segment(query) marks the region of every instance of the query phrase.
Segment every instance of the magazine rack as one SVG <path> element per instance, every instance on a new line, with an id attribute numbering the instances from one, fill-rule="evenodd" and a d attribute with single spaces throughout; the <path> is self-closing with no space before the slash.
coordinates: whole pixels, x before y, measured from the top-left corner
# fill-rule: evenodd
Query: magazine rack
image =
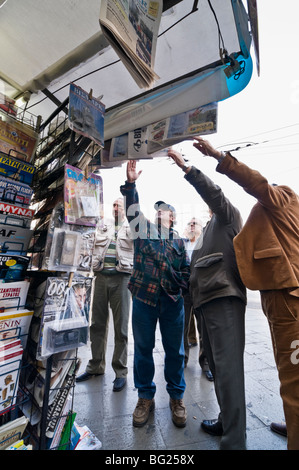
<path id="1" fill-rule="evenodd" d="M 59 206 L 64 203 L 65 172 L 67 166 L 75 165 L 80 173 L 98 168 L 100 148 L 87 137 L 74 132 L 68 125 L 67 115 L 68 99 L 66 99 L 43 124 L 38 117 L 36 124 L 39 135 L 39 140 L 30 163 L 35 169 L 32 180 L 31 211 L 31 225 L 24 221 L 24 227 L 32 232 L 30 242 L 21 247 L 7 245 L 8 251 L 18 250 L 30 257 L 30 261 L 26 275 L 31 280 L 25 307 L 33 313 L 22 359 L 22 364 L 14 369 L 18 378 L 18 393 L 12 411 L 16 411 L 17 415 L 22 414 L 28 421 L 26 429 L 28 443 L 33 444 L 33 449 L 44 450 L 61 449 L 66 450 L 71 449 L 70 438 L 74 419 L 73 402 L 76 372 L 79 365 L 77 354 L 78 342 L 69 341 L 68 348 L 41 349 L 44 341 L 48 346 L 46 332 L 45 321 L 52 321 L 46 317 L 45 304 L 51 315 L 52 297 L 47 304 L 47 294 L 46 287 L 56 278 L 61 280 L 69 273 L 68 289 L 77 289 L 79 284 L 78 278 L 71 273 L 75 260 L 70 263 L 66 251 L 62 251 L 64 263 L 59 266 L 48 264 L 49 248 L 52 244 L 52 233 L 49 228 L 53 222 L 53 212 L 59 220 Z M 77 259 L 86 258 L 82 253 L 92 254 L 94 223 L 89 227 L 84 222 L 81 228 L 75 225 L 69 229 L 57 227 L 56 233 L 61 239 L 75 242 L 78 238 L 78 230 L 83 241 L 76 245 Z M 7 184 L 7 188 L 0 195 L 7 206 L 27 207 L 28 201 L 15 184 L 19 174 L 15 173 L 14 184 Z M 79 309 L 72 304 L 71 316 L 65 323 L 66 327 L 72 324 L 73 330 L 67 329 L 68 338 L 75 334 L 80 346 L 88 337 L 88 323 L 78 325 L 78 312 L 75 323 L 71 323 L 73 313 Z M 89 274 L 92 265 L 85 265 L 78 265 L 82 277 L 87 279 L 86 286 L 92 279 Z M 65 329 L 52 325 L 52 335 L 57 343 L 65 333 Z M 91 297 L 92 285 L 86 291 Z M 10 218 L 4 219 L 8 227 Z M 7 420 L 14 418 L 6 413 Z M 83 195 L 82 204 L 88 196 Z M 18 154 L 10 156 L 18 159 Z"/>
<path id="2" fill-rule="evenodd" d="M 99 149 L 87 137 L 79 136 L 69 128 L 66 115 L 68 100 L 64 101 L 56 110 L 40 127 L 40 141 L 37 147 L 34 163 L 36 170 L 33 182 L 34 191 L 33 200 L 37 207 L 33 220 L 34 233 L 28 251 L 31 256 L 30 270 L 31 284 L 28 301 L 35 307 L 35 314 L 32 320 L 26 355 L 27 366 L 21 378 L 23 388 L 31 399 L 25 404 L 27 417 L 30 413 L 30 434 L 35 440 L 38 449 L 70 449 L 70 437 L 75 414 L 73 410 L 73 403 L 76 371 L 79 365 L 77 354 L 78 341 L 70 342 L 70 349 L 53 351 L 49 348 L 45 316 L 45 308 L 48 314 L 55 303 L 51 298 L 47 304 L 47 286 L 56 279 L 63 279 L 69 271 L 62 266 L 50 265 L 49 238 L 51 249 L 54 247 L 51 228 L 56 220 L 64 220 L 64 211 L 60 212 L 60 206 L 64 207 L 64 197 L 65 169 L 67 164 L 74 165 L 84 171 L 91 162 L 97 161 L 95 157 Z M 66 332 L 58 327 L 51 330 L 57 343 L 62 335 L 69 333 L 68 338 L 79 330 L 74 327 Z M 81 229 L 82 237 L 86 239 L 86 245 L 90 251 L 92 239 L 88 226 Z M 86 326 L 79 328 L 81 341 L 88 337 L 88 322 Z M 77 280 L 71 271 L 68 280 L 69 289 Z M 36 334 L 42 324 L 42 338 Z M 34 417 L 39 414 L 38 426 L 36 427 Z M 90 267 L 83 269 L 88 277 Z M 75 230 L 71 235 L 78 235 Z M 64 260 L 67 253 L 64 249 Z M 42 347 L 45 342 L 48 348 Z M 58 225 L 55 233 L 59 232 Z M 70 233 L 66 230 L 66 236 Z"/>

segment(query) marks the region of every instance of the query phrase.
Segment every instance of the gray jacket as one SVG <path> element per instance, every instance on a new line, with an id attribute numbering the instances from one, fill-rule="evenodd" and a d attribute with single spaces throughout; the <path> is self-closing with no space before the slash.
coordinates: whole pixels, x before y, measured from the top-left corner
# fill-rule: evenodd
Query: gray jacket
<path id="1" fill-rule="evenodd" d="M 241 280 L 237 266 L 233 244 L 233 239 L 240 231 L 242 227 L 242 221 L 240 213 L 224 195 L 220 187 L 213 183 L 213 181 L 193 166 L 190 171 L 185 177 L 188 182 L 193 185 L 198 193 L 213 212 L 213 216 L 203 230 L 203 232 L 194 249 L 191 260 L 191 273 L 190 280 L 191 292 L 194 308 L 198 308 L 203 304 L 217 298 L 231 296 L 236 296 L 246 303 L 246 289 Z"/>

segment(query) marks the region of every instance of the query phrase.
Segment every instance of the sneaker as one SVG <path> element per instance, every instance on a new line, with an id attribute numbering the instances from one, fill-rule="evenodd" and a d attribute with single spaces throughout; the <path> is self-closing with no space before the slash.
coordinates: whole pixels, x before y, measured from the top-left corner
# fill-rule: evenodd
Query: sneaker
<path id="1" fill-rule="evenodd" d="M 170 398 L 170 406 L 172 414 L 172 419 L 174 424 L 178 427 L 185 427 L 186 423 L 187 414 L 185 406 L 182 399 L 174 399 Z"/>
<path id="2" fill-rule="evenodd" d="M 145 425 L 148 420 L 150 411 L 154 410 L 155 404 L 155 403 L 154 399 L 151 399 L 139 398 L 135 409 L 133 415 L 133 425 L 137 427 L 141 427 L 141 426 Z"/>

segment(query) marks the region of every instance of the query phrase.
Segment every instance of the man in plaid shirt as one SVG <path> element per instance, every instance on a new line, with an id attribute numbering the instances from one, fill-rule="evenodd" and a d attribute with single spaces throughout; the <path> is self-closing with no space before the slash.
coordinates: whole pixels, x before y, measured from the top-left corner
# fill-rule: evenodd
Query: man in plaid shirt
<path id="1" fill-rule="evenodd" d="M 133 300 L 132 322 L 134 339 L 134 378 L 135 386 L 138 390 L 138 401 L 133 416 L 133 425 L 140 427 L 147 423 L 150 411 L 155 407 L 154 396 L 157 387 L 153 381 L 154 372 L 153 349 L 155 345 L 155 332 L 158 319 L 165 353 L 165 360 L 164 373 L 167 384 L 166 388 L 169 394 L 173 423 L 179 427 L 184 427 L 186 423 L 186 411 L 183 401 L 183 397 L 185 389 L 184 370 L 184 348 L 183 341 L 184 319 L 184 309 L 183 294 L 188 291 L 189 273 L 190 275 L 189 260 L 183 241 L 173 229 L 173 224 L 175 220 L 175 211 L 173 207 L 160 201 L 155 204 L 157 213 L 155 225 L 146 219 L 140 210 L 138 195 L 135 183 L 141 172 L 136 172 L 136 161 L 130 160 L 127 166 L 127 181 L 120 189 L 126 201 L 126 212 L 132 234 L 134 238 L 134 263 L 133 272 L 128 286 L 132 294 Z"/>

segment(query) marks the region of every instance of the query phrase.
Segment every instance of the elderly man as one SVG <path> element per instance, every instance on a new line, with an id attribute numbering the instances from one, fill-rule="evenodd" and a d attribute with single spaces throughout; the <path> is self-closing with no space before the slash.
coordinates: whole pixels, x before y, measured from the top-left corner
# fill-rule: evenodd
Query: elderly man
<path id="1" fill-rule="evenodd" d="M 90 328 L 91 348 L 92 357 L 87 364 L 86 371 L 75 380 L 79 382 L 88 380 L 95 376 L 104 374 L 106 365 L 105 357 L 106 353 L 109 319 L 109 306 L 111 307 L 114 325 L 114 349 L 112 361 L 112 367 L 115 373 L 113 391 L 119 392 L 124 388 L 128 371 L 127 366 L 128 336 L 128 325 L 131 301 L 131 297 L 128 288 L 128 284 L 133 265 L 133 240 L 131 236 L 130 228 L 125 216 L 123 198 L 118 198 L 113 204 L 113 221 L 108 221 L 102 226 L 97 227 L 96 241 L 93 256 L 93 268 L 95 275 L 95 285 L 92 309 L 92 320 Z"/>
<path id="2" fill-rule="evenodd" d="M 156 215 L 156 220 L 154 224 L 147 220 L 140 210 L 138 196 L 135 183 L 140 174 L 136 169 L 136 161 L 132 160 L 127 163 L 127 180 L 121 188 L 121 192 L 126 198 L 126 212 L 134 239 L 134 270 L 128 286 L 133 296 L 132 322 L 134 339 L 134 378 L 135 386 L 138 390 L 138 401 L 133 414 L 133 426 L 144 426 L 148 420 L 149 414 L 155 405 L 154 398 L 155 394 L 153 349 L 155 344 L 155 333 L 157 321 L 159 321 L 165 356 L 164 373 L 167 384 L 166 388 L 170 397 L 170 407 L 174 424 L 179 427 L 184 427 L 186 423 L 186 411 L 183 399 L 185 389 L 183 332 L 184 328 L 184 310 L 183 293 L 188 290 L 189 268 L 189 262 L 183 241 L 173 229 L 173 225 L 175 218 L 175 211 L 172 206 L 161 201 L 155 203 Z"/>
<path id="3" fill-rule="evenodd" d="M 213 435 L 221 436 L 220 446 L 221 450 L 242 450 L 246 448 L 246 415 L 244 373 L 245 321 L 246 289 L 242 282 L 237 268 L 233 244 L 233 238 L 238 234 L 242 227 L 242 221 L 240 213 L 226 197 L 218 186 L 197 168 L 186 165 L 181 154 L 173 150 L 169 150 L 168 154 L 175 162 L 186 173 L 185 178 L 196 190 L 208 206 L 213 215 L 203 230 L 202 242 L 195 246 L 192 256 L 190 282 L 193 306 L 197 315 L 201 320 L 204 350 L 215 381 L 215 389 L 220 409 L 218 420 L 204 420 L 201 425 L 204 431 Z"/>
<path id="4" fill-rule="evenodd" d="M 262 307 L 268 321 L 272 338 L 275 359 L 281 384 L 280 391 L 283 402 L 286 424 L 289 450 L 299 450 L 299 364 L 297 356 L 299 333 L 299 197 L 292 189 L 287 186 L 269 184 L 266 178 L 257 171 L 253 170 L 233 157 L 229 152 L 225 154 L 217 150 L 207 141 L 198 137 L 194 146 L 205 155 L 215 158 L 218 162 L 216 170 L 232 179 L 257 200 L 241 232 L 234 240 L 234 244 L 238 266 L 243 282 L 250 290 L 260 290 Z"/>

